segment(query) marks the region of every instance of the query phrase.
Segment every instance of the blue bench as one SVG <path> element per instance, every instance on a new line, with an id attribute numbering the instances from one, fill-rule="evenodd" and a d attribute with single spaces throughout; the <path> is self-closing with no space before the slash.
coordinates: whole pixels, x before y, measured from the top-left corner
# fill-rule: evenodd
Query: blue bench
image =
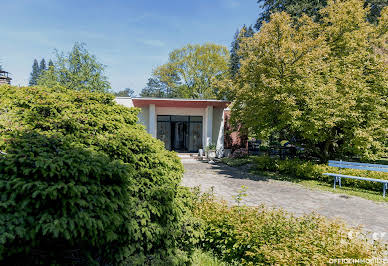
<path id="1" fill-rule="evenodd" d="M 364 163 L 360 163 L 341 161 L 329 161 L 328 165 L 333 167 L 344 168 L 356 169 L 361 170 L 365 170 L 383 172 L 388 172 L 388 165 L 372 164 Z M 378 179 L 369 178 L 354 176 L 344 175 L 336 173 L 324 173 L 324 175 L 331 176 L 335 177 L 334 178 L 334 188 L 336 188 L 336 186 L 337 182 L 341 188 L 341 178 L 347 178 L 367 181 L 378 182 L 382 183 L 383 185 L 383 197 L 385 197 L 386 191 L 388 188 L 388 180 Z"/>

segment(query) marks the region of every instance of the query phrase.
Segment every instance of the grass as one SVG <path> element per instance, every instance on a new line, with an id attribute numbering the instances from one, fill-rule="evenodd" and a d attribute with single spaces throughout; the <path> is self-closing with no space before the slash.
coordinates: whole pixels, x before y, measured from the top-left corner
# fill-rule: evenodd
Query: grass
<path id="1" fill-rule="evenodd" d="M 251 173 L 255 175 L 262 176 L 275 180 L 286 181 L 299 184 L 307 188 L 314 189 L 322 190 L 334 193 L 360 197 L 377 202 L 388 202 L 388 197 L 384 198 L 382 195 L 382 188 L 380 192 L 360 188 L 354 187 L 344 186 L 340 187 L 337 185 L 335 190 L 333 187 L 333 183 L 328 183 L 322 182 L 315 180 L 310 180 L 300 179 L 295 177 L 282 175 L 275 173 L 271 172 L 267 172 L 252 170 Z"/>
<path id="2" fill-rule="evenodd" d="M 351 196 L 355 196 L 363 198 L 377 202 L 388 202 L 388 197 L 384 198 L 382 195 L 382 187 L 380 191 L 375 191 L 354 187 L 345 186 L 339 187 L 338 184 L 335 190 L 333 187 L 333 183 L 327 183 L 315 180 L 309 180 L 301 179 L 296 177 L 283 175 L 277 173 L 265 171 L 251 170 L 250 172 L 255 175 L 272 179 L 277 180 L 286 181 L 298 184 L 311 189 L 315 189 L 327 191 L 339 194 L 343 194 Z M 232 167 L 239 167 L 251 163 L 253 157 L 249 157 L 247 158 L 237 158 L 239 159 L 225 158 L 221 159 L 221 162 L 226 164 Z"/>
<path id="3" fill-rule="evenodd" d="M 222 261 L 216 257 L 210 252 L 206 252 L 200 249 L 196 249 L 192 257 L 193 260 L 192 263 L 193 266 L 231 266 L 235 264 L 232 264 L 226 263 Z"/>

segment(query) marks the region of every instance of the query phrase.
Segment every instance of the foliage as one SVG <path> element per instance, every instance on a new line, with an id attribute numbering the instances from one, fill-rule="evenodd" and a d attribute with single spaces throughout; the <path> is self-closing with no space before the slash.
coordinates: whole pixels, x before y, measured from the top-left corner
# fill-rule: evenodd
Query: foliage
<path id="1" fill-rule="evenodd" d="M 0 87 L 0 150 L 8 152 L 12 151 L 9 141 L 17 131 L 33 131 L 48 137 L 54 136 L 65 140 L 79 149 L 80 156 L 84 154 L 81 150 L 86 148 L 92 152 L 108 156 L 110 160 L 121 160 L 128 169 L 130 204 L 126 204 L 128 219 L 123 223 L 112 219 L 112 227 L 117 222 L 121 231 L 113 231 L 109 234 L 110 240 L 115 241 L 116 234 L 125 244 L 115 247 L 120 251 L 111 253 L 117 262 L 131 262 L 131 264 L 156 264 L 161 261 L 172 264 L 185 259 L 185 251 L 179 251 L 178 238 L 181 234 L 183 209 L 178 197 L 178 188 L 183 171 L 179 158 L 173 152 L 165 151 L 163 143 L 146 133 L 143 126 L 137 123 L 138 109 L 125 107 L 115 103 L 113 95 L 95 92 L 78 91 L 61 87 L 15 87 L 7 85 Z M 68 167 L 68 172 L 64 172 L 55 162 L 55 157 L 41 154 L 42 166 L 54 178 L 65 177 L 69 180 L 78 176 L 71 173 L 84 166 L 81 160 L 70 162 L 72 167 Z M 18 167 L 20 162 L 9 169 L 18 172 L 19 177 L 11 176 L 21 182 L 35 182 L 28 179 L 29 174 L 35 171 L 35 164 L 24 165 L 24 170 Z M 27 185 L 20 187 L 21 192 L 40 191 L 40 187 L 31 187 Z M 45 198 L 55 214 L 56 198 Z M 109 175 L 110 168 L 102 168 L 101 173 L 108 177 L 119 170 L 112 170 Z M 20 197 L 13 199 L 3 196 L 1 202 L 13 200 L 21 204 L 24 198 Z M 94 187 L 80 188 L 83 193 L 94 193 Z M 80 231 L 89 227 L 102 229 L 96 224 L 84 224 Z M 53 185 L 52 194 L 64 184 L 60 182 Z M 15 216 L 15 220 L 6 221 L 11 225 L 24 216 Z M 35 212 L 30 215 L 31 219 L 39 218 L 39 213 Z M 51 226 L 58 227 L 62 222 L 51 221 Z M 5 256 L 12 250 L 4 249 L 1 256 Z M 79 208 L 73 212 L 83 215 L 83 209 Z M 23 251 L 17 249 L 12 251 L 16 255 Z M 82 171 L 98 171 L 87 167 Z M 12 186 L 5 186 L 7 193 L 14 193 L 7 190 Z M 90 165 L 103 164 L 99 161 Z M 5 247 L 14 244 L 6 242 Z M 76 242 L 80 238 L 70 238 Z M 50 250 L 50 246 L 40 248 Z M 32 236 L 28 233 L 25 240 Z M 17 235 L 24 235 L 21 230 Z M 8 218 L 2 216 L 3 221 Z M 92 159 L 84 159 L 88 162 Z M 72 205 L 66 205 L 69 209 Z M 7 210 L 12 213 L 12 209 Z"/>
<path id="2" fill-rule="evenodd" d="M 166 83 L 161 81 L 159 77 L 153 77 L 149 78 L 145 88 L 143 88 L 140 94 L 141 97 L 147 97 L 166 98 L 176 98 L 174 93 L 171 89 Z"/>
<path id="3" fill-rule="evenodd" d="M 248 189 L 248 187 L 247 187 L 243 185 L 242 185 L 240 190 L 238 190 L 238 194 L 234 196 L 233 197 L 237 205 L 240 206 L 241 203 L 244 197 L 248 196 L 248 193 L 246 193 Z"/>
<path id="4" fill-rule="evenodd" d="M 135 93 L 133 89 L 127 88 L 124 89 L 120 91 L 116 92 L 112 93 L 117 97 L 133 97 Z"/>
<path id="5" fill-rule="evenodd" d="M 210 144 L 205 147 L 205 151 L 208 151 L 213 150 L 213 151 L 217 149 L 217 148 L 216 144 L 212 143 L 208 143 Z"/>
<path id="6" fill-rule="evenodd" d="M 208 43 L 203 45 L 188 45 L 180 49 L 176 49 L 169 54 L 169 59 L 167 63 L 156 68 L 153 72 L 154 79 L 167 91 L 166 95 L 171 95 L 175 97 L 199 99 L 212 99 L 216 98 L 220 99 L 224 97 L 219 91 L 217 87 L 213 86 L 213 79 L 221 79 L 228 73 L 228 62 L 229 54 L 225 46 Z"/>
<path id="7" fill-rule="evenodd" d="M 48 68 L 53 67 L 54 67 L 54 64 L 52 60 L 50 59 L 48 64 Z"/>
<path id="8" fill-rule="evenodd" d="M 0 159 L 0 190 L 2 197 L 0 208 L 0 259 L 5 264 L 38 264 L 42 263 L 71 264 L 70 256 L 87 265 L 93 261 L 108 262 L 119 261 L 120 256 L 129 251 L 129 236 L 133 230 L 127 222 L 134 219 L 131 209 L 135 208 L 136 199 L 132 199 L 134 190 L 133 173 L 134 169 L 130 166 L 110 159 L 105 155 L 72 145 L 56 136 L 47 137 L 36 133 L 24 133 L 15 136 L 11 139 L 7 150 L 7 155 Z"/>
<path id="9" fill-rule="evenodd" d="M 242 166 L 248 164 L 252 162 L 251 157 L 236 158 L 228 157 L 230 158 L 226 157 L 221 159 L 221 162 L 228 165 L 229 166 L 233 167 L 237 167 Z"/>
<path id="10" fill-rule="evenodd" d="M 93 92 L 106 92 L 110 90 L 110 85 L 107 78 L 104 74 L 105 70 L 105 66 L 98 62 L 95 56 L 90 54 L 86 47 L 86 45 L 81 43 L 75 43 L 71 51 L 66 55 L 63 53 L 56 52 L 56 60 L 53 67 L 51 67 L 40 76 L 37 84 L 45 86 L 52 87 L 56 85 L 60 85 L 73 90 L 85 90 Z"/>
<path id="11" fill-rule="evenodd" d="M 47 70 L 46 63 L 45 59 L 43 58 L 42 58 L 39 65 L 39 75 L 43 73 L 43 72 Z"/>
<path id="12" fill-rule="evenodd" d="M 235 77 L 238 72 L 240 68 L 240 63 L 241 57 L 238 53 L 239 48 L 240 46 L 241 38 L 251 37 L 254 35 L 254 31 L 252 27 L 253 26 L 246 27 L 245 24 L 242 28 L 235 33 L 234 39 L 231 46 L 230 55 L 229 69 L 231 78 L 235 78 Z"/>
<path id="13" fill-rule="evenodd" d="M 35 58 L 32 66 L 32 71 L 30 75 L 29 85 L 31 85 L 29 86 L 37 85 L 37 81 L 39 77 L 40 73 L 39 65 L 37 60 Z"/>
<path id="14" fill-rule="evenodd" d="M 33 86 L 37 85 L 39 79 L 43 73 L 47 70 L 46 63 L 45 59 L 43 57 L 40 62 L 40 64 L 38 64 L 38 62 L 35 58 L 34 60 L 32 68 L 32 71 L 30 75 L 29 86 Z M 52 67 L 53 63 L 50 59 L 49 64 L 50 67 L 51 65 Z"/>
<path id="15" fill-rule="evenodd" d="M 341 221 L 333 221 L 315 214 L 296 217 L 282 210 L 272 210 L 263 206 L 255 207 L 237 206 L 229 207 L 226 202 L 218 202 L 211 196 L 204 196 L 199 200 L 195 209 L 195 215 L 203 220 L 205 231 L 205 237 L 202 242 L 203 248 L 212 252 L 224 261 L 229 262 L 237 261 L 241 265 L 295 265 L 299 264 L 310 265 L 317 265 L 326 264 L 330 258 L 359 258 L 382 257 L 383 247 L 379 243 L 372 244 L 363 239 L 347 237 L 350 231 L 358 232 L 357 229 L 346 227 Z"/>
<path id="16" fill-rule="evenodd" d="M 327 6 L 328 1 L 324 0 L 268 0 L 257 0 L 258 3 L 263 10 L 260 14 L 255 25 L 255 29 L 259 30 L 264 23 L 269 22 L 272 14 L 278 12 L 285 12 L 291 15 L 295 19 L 299 18 L 304 14 L 308 16 L 313 17 L 317 21 L 322 18 L 320 11 L 323 8 Z M 367 15 L 368 20 L 372 23 L 377 23 L 379 17 L 382 10 L 388 3 L 384 0 L 365 0 L 364 3 L 364 7 L 369 6 L 370 10 Z"/>
<path id="17" fill-rule="evenodd" d="M 194 252 L 192 260 L 192 266 L 222 266 L 235 265 L 239 265 L 236 263 L 232 264 L 223 262 L 215 256 L 210 252 L 206 252 L 200 249 L 196 249 Z"/>
<path id="18" fill-rule="evenodd" d="M 335 154 L 346 155 L 357 155 L 365 159 L 375 159 L 387 152 L 387 118 L 386 97 L 388 90 L 388 72 L 383 54 L 376 53 L 374 47 L 381 46 L 386 48 L 386 31 L 388 7 L 383 10 L 381 20 L 378 25 L 373 25 L 365 21 L 368 10 L 363 8 L 363 3 L 359 0 L 330 2 L 328 6 L 320 11 L 323 23 L 317 23 L 307 16 L 303 16 L 297 19 L 298 25 L 294 25 L 292 18 L 286 13 L 274 13 L 269 23 L 263 25 L 260 31 L 250 38 L 244 38 L 240 44 L 240 53 L 242 57 L 240 72 L 234 83 L 235 102 L 232 108 L 232 118 L 248 127 L 250 131 L 259 138 L 266 139 L 274 133 L 279 133 L 283 139 L 294 139 L 294 144 L 305 148 L 324 162 Z"/>
<path id="19" fill-rule="evenodd" d="M 252 157 L 251 159 L 254 169 L 262 171 L 268 171 L 275 172 L 297 178 L 310 180 L 316 180 L 329 183 L 333 183 L 333 177 L 323 175 L 323 173 L 338 173 L 346 175 L 358 176 L 370 178 L 388 180 L 388 174 L 383 172 L 379 172 L 351 169 L 341 169 L 334 167 L 330 167 L 324 164 L 319 164 L 309 161 L 303 161 L 299 159 L 289 159 L 283 160 L 266 156 L 260 156 L 258 157 Z M 350 179 L 342 179 L 342 185 L 347 186 L 352 186 L 358 188 L 362 188 L 381 192 L 382 188 L 380 183 Z"/>

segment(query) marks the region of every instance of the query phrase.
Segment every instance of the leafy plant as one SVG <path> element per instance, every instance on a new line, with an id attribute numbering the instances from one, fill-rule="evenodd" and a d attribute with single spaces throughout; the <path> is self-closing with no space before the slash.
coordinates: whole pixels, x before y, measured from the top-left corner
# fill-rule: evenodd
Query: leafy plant
<path id="1" fill-rule="evenodd" d="M 40 85 L 52 87 L 53 86 L 60 85 L 69 89 L 80 90 L 85 90 L 93 92 L 97 91 L 100 92 L 107 92 L 111 89 L 110 84 L 105 74 L 105 70 L 106 66 L 98 62 L 97 58 L 88 51 L 85 44 L 76 42 L 70 52 L 66 55 L 57 51 L 56 52 L 56 57 L 55 64 L 52 64 L 47 70 L 43 69 L 40 69 L 38 74 L 34 78 L 36 82 L 30 85 Z"/>
<path id="2" fill-rule="evenodd" d="M 226 262 L 236 262 L 240 265 L 320 265 L 328 263 L 330 258 L 357 258 L 380 257 L 384 255 L 384 247 L 379 243 L 372 244 L 361 238 L 349 238 L 347 234 L 351 231 L 359 233 L 359 229 L 349 228 L 343 223 L 339 221 L 330 220 L 324 217 L 314 214 L 296 217 L 282 210 L 269 209 L 263 206 L 255 207 L 237 206 L 229 207 L 226 202 L 219 202 L 205 195 L 197 203 L 194 214 L 203 220 L 205 236 L 202 241 L 203 250 L 208 250 Z"/>
<path id="3" fill-rule="evenodd" d="M 206 146 L 205 151 L 212 151 L 216 150 L 216 144 L 210 143 L 210 144 Z"/>
<path id="4" fill-rule="evenodd" d="M 156 264 L 161 261 L 173 264 L 187 259 L 186 252 L 178 249 L 184 212 L 182 204 L 178 195 L 178 187 L 184 170 L 179 159 L 173 152 L 165 151 L 163 143 L 149 135 L 137 121 L 138 109 L 132 109 L 116 104 L 113 95 L 95 92 L 79 91 L 56 86 L 50 88 L 42 87 L 15 87 L 6 85 L 0 87 L 0 150 L 10 153 L 16 153 L 7 159 L 7 167 L 2 167 L 0 177 L 2 193 L 1 204 L 8 207 L 0 213 L 0 219 L 3 230 L 6 223 L 10 226 L 17 225 L 14 229 L 8 229 L 1 235 L 2 247 L 0 256 L 4 259 L 9 255 L 22 259 L 36 255 L 36 249 L 50 253 L 56 247 L 44 244 L 43 228 L 50 228 L 50 239 L 61 241 L 64 236 L 63 251 L 73 247 L 67 243 L 83 243 L 87 235 L 95 253 L 86 252 L 94 261 L 98 260 L 97 254 L 104 253 L 100 248 L 111 250 L 111 263 Z M 64 146 L 46 146 L 45 142 L 23 140 L 23 149 L 18 150 L 13 141 L 16 132 L 32 131 L 51 140 L 54 136 L 68 144 Z M 101 189 L 98 182 L 114 182 L 115 178 L 128 178 L 122 184 L 126 190 L 115 189 L 104 192 L 100 201 L 96 194 Z M 79 216 L 79 230 L 69 235 L 60 229 L 67 230 L 71 219 L 69 213 Z M 98 223 L 99 213 L 105 213 L 100 219 L 110 219 L 111 226 Z M 124 197 L 128 202 L 123 207 L 115 207 L 111 204 L 119 205 L 119 197 Z M 40 208 L 46 208 L 46 213 L 53 215 L 40 220 Z M 32 203 L 27 200 L 34 192 L 36 202 Z M 82 201 L 82 206 L 72 201 L 72 197 Z M 76 153 L 85 157 L 85 161 L 72 152 L 73 146 Z M 83 153 L 83 149 L 87 149 L 92 159 Z M 23 248 L 16 243 L 31 243 Z M 79 186 L 74 188 L 74 194 L 69 195 L 72 186 Z M 111 249 L 104 246 L 108 242 L 112 245 Z M 98 208 L 106 208 L 109 214 Z M 99 242 L 98 238 L 106 233 Z M 113 163 L 115 159 L 122 163 Z M 23 202 L 27 202 L 24 211 Z M 89 215 L 91 221 L 84 215 Z M 118 170 L 112 169 L 117 165 Z"/>
<path id="5" fill-rule="evenodd" d="M 71 257 L 84 263 L 92 263 L 98 261 L 107 263 L 121 260 L 129 250 L 131 241 L 135 241 L 139 236 L 131 235 L 134 229 L 126 223 L 134 218 L 133 211 L 136 207 L 136 200 L 133 193 L 136 188 L 132 179 L 134 175 L 132 167 L 119 161 L 114 161 L 104 154 L 73 145 L 60 137 L 55 135 L 50 137 L 35 133 L 22 132 L 10 139 L 7 154 L 0 159 L 0 192 L 2 196 L 0 207 L 0 260 L 6 264 L 38 264 L 42 263 L 67 264 L 72 262 Z"/>
<path id="6" fill-rule="evenodd" d="M 241 202 L 243 199 L 243 198 L 247 196 L 248 194 L 246 193 L 248 189 L 246 186 L 242 185 L 240 190 L 238 190 L 238 194 L 234 196 L 233 197 L 238 206 L 240 206 Z"/>
<path id="7" fill-rule="evenodd" d="M 369 9 L 364 7 L 364 0 L 346 0 L 344 1 L 329 1 L 328 5 L 319 11 L 323 21 L 317 24 L 312 17 L 304 15 L 295 19 L 285 12 L 273 13 L 269 22 L 264 24 L 254 36 L 246 38 L 242 37 L 239 50 L 241 66 L 238 74 L 234 81 L 234 86 L 230 86 L 235 97 L 232 109 L 232 119 L 250 129 L 250 133 L 260 138 L 267 139 L 274 134 L 280 134 L 285 139 L 293 139 L 296 146 L 302 147 L 325 163 L 332 155 L 356 155 L 365 159 L 377 159 L 387 153 L 387 123 L 386 100 L 388 79 L 386 43 L 388 8 L 383 8 L 377 25 L 369 23 L 366 19 Z"/>

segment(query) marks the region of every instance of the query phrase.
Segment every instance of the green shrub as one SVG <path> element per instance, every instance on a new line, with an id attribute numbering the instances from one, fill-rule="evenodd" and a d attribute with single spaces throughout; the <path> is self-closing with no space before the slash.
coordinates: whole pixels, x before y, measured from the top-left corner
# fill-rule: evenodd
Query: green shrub
<path id="1" fill-rule="evenodd" d="M 338 173 L 348 175 L 358 176 L 372 178 L 388 180 L 388 173 L 370 171 L 351 169 L 341 169 L 334 167 L 330 167 L 326 165 L 316 163 L 309 161 L 303 161 L 299 159 L 289 159 L 283 160 L 276 158 L 272 158 L 268 156 L 261 156 L 252 158 L 253 167 L 257 170 L 264 171 L 278 172 L 278 173 L 295 177 L 302 179 L 315 180 L 324 182 L 333 183 L 333 177 L 323 175 L 323 173 Z M 348 186 L 346 185 L 377 191 L 381 191 L 382 187 L 380 183 L 343 178 L 341 181 L 343 185 Z"/>
<path id="2" fill-rule="evenodd" d="M 2 196 L 0 207 L 0 258 L 11 264 L 26 263 L 38 264 L 43 262 L 52 263 L 66 263 L 66 257 L 74 256 L 77 260 L 90 263 L 94 261 L 111 262 L 128 252 L 130 242 L 128 238 L 134 232 L 130 225 L 124 224 L 134 218 L 131 209 L 135 208 L 136 200 L 132 198 L 131 191 L 135 190 L 132 171 L 131 167 L 118 161 L 113 161 L 105 155 L 72 145 L 56 136 L 48 137 L 34 133 L 27 133 L 16 137 L 11 140 L 6 156 L 0 159 L 0 192 Z"/>
<path id="3" fill-rule="evenodd" d="M 204 196 L 197 204 L 195 215 L 203 220 L 205 236 L 202 242 L 203 249 L 211 251 L 226 262 L 237 262 L 244 265 L 321 265 L 328 264 L 330 258 L 363 258 L 382 257 L 384 250 L 383 246 L 378 243 L 372 244 L 361 238 L 349 238 L 347 233 L 351 230 L 358 233 L 357 229 L 347 228 L 341 221 L 333 221 L 315 214 L 299 217 L 295 217 L 282 210 L 270 210 L 263 206 L 255 207 L 238 206 L 230 207 L 224 202 L 215 201 L 213 197 Z"/>
<path id="4" fill-rule="evenodd" d="M 138 109 L 125 107 L 115 103 L 113 96 L 106 94 L 70 90 L 60 87 L 53 88 L 0 86 L 0 150 L 9 152 L 13 149 L 10 141 L 17 131 L 32 131 L 48 137 L 55 136 L 80 149 L 84 148 L 107 157 L 111 160 L 119 160 L 125 163 L 131 183 L 129 191 L 131 202 L 127 206 L 130 215 L 126 221 L 120 224 L 120 237 L 125 238 L 126 246 L 123 251 L 113 254 L 115 261 L 126 262 L 133 264 L 155 263 L 159 261 L 175 263 L 185 254 L 178 250 L 179 243 L 177 241 L 182 219 L 182 205 L 177 194 L 183 171 L 179 158 L 174 153 L 165 150 L 163 143 L 147 134 L 142 125 L 137 124 Z M 35 167 L 33 160 L 28 164 L 19 164 L 15 159 L 13 167 L 19 176 L 11 176 L 27 184 L 20 187 L 26 189 L 29 185 L 29 178 Z M 72 177 L 73 169 L 87 167 L 80 161 L 73 160 L 72 167 L 62 169 L 58 166 L 44 165 L 51 176 L 59 179 L 63 176 Z M 36 219 L 38 213 L 36 209 L 27 217 L 21 212 L 17 212 L 8 218 L 1 212 L 0 219 L 10 224 L 17 223 L 23 219 Z M 1 204 L 14 199 L 17 205 L 24 201 L 22 197 L 13 198 L 10 183 L 3 186 L 3 190 Z M 8 236 L 0 257 L 4 257 L 11 253 L 15 255 L 33 251 L 15 249 Z M 32 239 L 27 229 L 19 228 L 18 236 L 25 235 L 23 241 L 30 239 L 34 243 L 40 243 L 38 239 Z M 56 207 L 50 199 L 44 199 L 54 212 Z M 73 242 L 79 241 L 78 235 L 71 235 Z M 51 226 L 58 226 L 57 220 L 51 220 Z M 38 248 L 50 251 L 51 245 Z M 8 182 L 4 175 L 1 175 L 2 182 Z M 97 226 L 89 223 L 83 227 Z M 95 216 L 100 210 L 94 208 Z M 94 189 L 86 186 L 85 190 Z M 84 203 L 93 204 L 92 200 Z M 119 233 L 111 231 L 110 235 Z M 45 154 L 38 154 L 44 158 Z M 67 213 L 63 213 L 65 220 Z"/>
<path id="5" fill-rule="evenodd" d="M 228 158 L 226 157 L 221 159 L 221 162 L 228 165 L 232 167 L 237 167 L 245 165 L 251 162 L 251 161 L 250 157 L 242 158 Z"/>

